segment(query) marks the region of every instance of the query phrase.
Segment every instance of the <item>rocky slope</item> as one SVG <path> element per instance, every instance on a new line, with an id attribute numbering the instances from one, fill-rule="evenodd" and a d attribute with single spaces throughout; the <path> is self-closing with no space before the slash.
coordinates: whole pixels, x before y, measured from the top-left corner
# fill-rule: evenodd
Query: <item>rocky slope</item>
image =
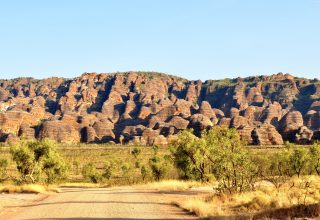
<path id="1" fill-rule="evenodd" d="M 232 79 L 200 81 L 190 81 L 177 77 L 158 73 L 128 72 L 126 73 L 106 74 L 86 73 L 75 79 L 52 78 L 40 80 L 29 78 L 19 78 L 11 80 L 0 80 L 0 140 L 4 142 L 13 142 L 23 138 L 30 139 L 50 138 L 60 142 L 70 142 L 101 143 L 108 142 L 123 143 L 166 144 L 170 142 L 180 130 L 192 127 L 197 135 L 201 130 L 217 125 L 226 126 L 237 129 L 247 144 L 268 145 L 282 144 L 287 140 L 302 144 L 307 144 L 320 139 L 320 81 L 294 77 L 288 74 L 279 73 L 274 75 Z"/>

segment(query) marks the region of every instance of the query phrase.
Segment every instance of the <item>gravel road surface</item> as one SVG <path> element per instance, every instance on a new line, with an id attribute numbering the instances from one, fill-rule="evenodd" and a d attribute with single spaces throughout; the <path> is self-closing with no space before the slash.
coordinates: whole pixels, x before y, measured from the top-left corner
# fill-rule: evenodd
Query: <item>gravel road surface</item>
<path id="1" fill-rule="evenodd" d="M 109 219 L 119 220 L 126 219 L 136 220 L 159 219 L 197 219 L 196 217 L 171 204 L 172 201 L 189 195 L 181 193 L 160 193 L 154 190 L 139 187 L 123 186 L 125 187 L 105 188 L 62 188 L 61 192 L 50 196 L 43 197 L 37 201 L 30 202 L 20 205 L 8 205 L 0 215 L 0 219 L 6 219 L 10 220 L 19 219 L 26 219 L 30 220 L 37 219 L 63 219 L 67 220 L 80 219 L 98 219 L 96 220 Z"/>

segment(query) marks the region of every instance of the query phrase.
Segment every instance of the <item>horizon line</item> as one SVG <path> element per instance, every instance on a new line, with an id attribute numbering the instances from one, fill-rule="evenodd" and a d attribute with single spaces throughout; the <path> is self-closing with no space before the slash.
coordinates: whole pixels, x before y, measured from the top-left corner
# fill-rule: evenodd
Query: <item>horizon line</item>
<path id="1" fill-rule="evenodd" d="M 94 72 L 96 71 L 90 72 L 83 72 L 77 76 L 73 77 L 68 77 L 52 76 L 41 78 L 36 78 L 32 76 L 20 76 L 13 78 L 0 78 L 0 80 L 8 80 L 25 79 L 29 79 L 40 80 L 38 81 L 54 78 L 61 78 L 66 80 L 70 80 L 74 79 L 79 78 L 83 75 L 88 74 L 95 74 L 102 75 L 100 74 L 110 75 L 121 74 L 136 73 L 140 73 L 153 74 L 151 73 L 158 74 L 163 74 L 168 76 L 181 78 L 185 80 L 192 81 L 196 81 L 200 80 L 204 82 L 210 80 L 216 80 L 235 79 L 242 78 L 242 79 L 254 77 L 272 76 L 277 74 L 290 75 L 294 77 L 295 78 L 300 78 L 312 80 L 317 80 L 319 81 L 320 79 L 316 77 L 313 78 L 299 77 L 294 74 L 290 73 L 286 73 L 281 71 L 276 73 L 266 74 L 256 74 L 244 76 L 240 76 L 231 78 L 230 77 L 211 79 L 202 80 L 200 79 L 189 79 L 185 77 L 182 76 L 169 73 L 162 72 L 156 71 L 147 71 L 139 70 L 137 71 L 131 70 L 129 71 L 125 71 L 105 72 Z"/>

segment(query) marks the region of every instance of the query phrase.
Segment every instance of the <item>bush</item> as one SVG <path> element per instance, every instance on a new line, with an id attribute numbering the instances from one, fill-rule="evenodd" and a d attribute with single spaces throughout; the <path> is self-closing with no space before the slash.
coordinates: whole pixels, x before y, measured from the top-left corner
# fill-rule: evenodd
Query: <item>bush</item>
<path id="1" fill-rule="evenodd" d="M 142 178 L 143 181 L 147 180 L 147 179 L 151 174 L 150 175 L 150 170 L 144 165 L 142 165 L 140 171 Z"/>
<path id="2" fill-rule="evenodd" d="M 131 152 L 131 153 L 135 158 L 136 160 L 138 157 L 141 153 L 141 149 L 139 149 L 135 147 Z"/>
<path id="3" fill-rule="evenodd" d="M 177 139 L 171 147 L 172 156 L 173 156 L 174 163 L 178 170 L 181 178 L 186 179 L 200 180 L 204 181 L 208 180 L 208 175 L 210 172 L 210 167 L 211 163 L 209 159 L 206 155 L 208 154 L 208 149 L 204 140 L 195 136 L 193 133 L 193 130 L 184 130 L 179 133 Z"/>
<path id="4" fill-rule="evenodd" d="M 64 178 L 67 176 L 67 172 L 68 170 L 67 166 L 65 162 L 56 151 L 51 151 L 48 155 L 48 157 L 44 158 L 42 166 L 43 170 L 43 171 L 46 175 L 46 182 L 49 183 L 55 183 Z"/>
<path id="5" fill-rule="evenodd" d="M 226 190 L 230 192 L 241 192 L 248 189 L 253 187 L 256 180 L 257 174 L 257 167 L 253 163 L 248 151 L 242 143 L 240 139 L 240 135 L 238 133 L 235 129 L 230 129 L 223 127 L 216 126 L 207 132 L 203 133 L 203 137 L 206 141 L 210 160 L 212 163 L 212 172 L 214 176 L 219 182 L 220 190 L 225 191 Z"/>
<path id="6" fill-rule="evenodd" d="M 131 173 L 132 175 L 132 166 L 127 162 L 122 162 L 121 166 L 122 176 L 123 177 L 131 178 L 132 177 Z"/>
<path id="7" fill-rule="evenodd" d="M 169 159 L 166 157 L 162 158 L 158 156 L 158 147 L 156 146 L 154 146 L 154 153 L 153 157 L 149 159 L 149 165 L 154 179 L 158 181 L 165 178 L 170 168 Z"/>
<path id="8" fill-rule="evenodd" d="M 102 176 L 100 172 L 98 171 L 93 163 L 90 163 L 83 166 L 82 170 L 82 174 L 85 179 L 94 183 L 97 183 L 102 181 Z"/>
<path id="9" fill-rule="evenodd" d="M 0 182 L 4 182 L 2 181 L 6 180 L 7 176 L 7 170 L 9 163 L 7 159 L 0 159 Z"/>
<path id="10" fill-rule="evenodd" d="M 57 181 L 65 177 L 67 172 L 67 167 L 65 162 L 56 150 L 55 143 L 46 139 L 41 141 L 23 141 L 18 144 L 11 147 L 10 152 L 13 156 L 13 160 L 16 162 L 17 168 L 21 175 L 22 182 L 29 182 L 33 183 L 38 182 L 44 177 L 47 183 L 52 183 Z M 45 174 L 45 176 L 42 175 Z"/>
<path id="11" fill-rule="evenodd" d="M 219 181 L 220 189 L 222 191 L 227 190 L 230 192 L 245 190 L 253 186 L 256 180 L 258 171 L 257 167 L 253 163 L 248 151 L 243 145 L 236 130 L 218 126 L 214 126 L 211 130 L 202 132 L 200 139 L 194 135 L 191 130 L 186 130 L 179 133 L 178 138 L 172 145 L 171 149 L 175 164 L 183 178 L 188 179 L 193 179 L 197 180 L 208 181 L 214 177 Z"/>
<path id="12" fill-rule="evenodd" d="M 140 168 L 141 164 L 140 161 L 139 156 L 141 153 L 141 149 L 135 147 L 131 152 L 132 156 L 133 155 L 135 159 L 135 168 Z"/>
<path id="13" fill-rule="evenodd" d="M 117 165 L 116 161 L 112 160 L 108 160 L 110 161 L 106 161 L 104 168 L 104 173 L 103 171 L 102 177 L 108 180 L 110 180 L 115 174 L 116 168 L 117 170 Z"/>

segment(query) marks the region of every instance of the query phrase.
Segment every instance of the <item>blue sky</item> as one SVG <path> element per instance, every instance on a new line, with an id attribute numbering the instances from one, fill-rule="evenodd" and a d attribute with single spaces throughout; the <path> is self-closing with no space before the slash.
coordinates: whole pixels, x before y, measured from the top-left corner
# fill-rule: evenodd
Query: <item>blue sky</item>
<path id="1" fill-rule="evenodd" d="M 283 72 L 310 78 L 320 77 L 320 0 L 151 0 L 47 0 L 10 1 L 0 0 L 0 78 L 12 78 L 22 76 L 29 76 L 37 78 L 44 78 L 52 76 L 71 77 L 77 76 L 84 72 L 110 72 L 135 70 L 146 71 L 157 71 L 182 76 L 189 79 L 217 79 L 229 77 L 269 74 Z"/>

